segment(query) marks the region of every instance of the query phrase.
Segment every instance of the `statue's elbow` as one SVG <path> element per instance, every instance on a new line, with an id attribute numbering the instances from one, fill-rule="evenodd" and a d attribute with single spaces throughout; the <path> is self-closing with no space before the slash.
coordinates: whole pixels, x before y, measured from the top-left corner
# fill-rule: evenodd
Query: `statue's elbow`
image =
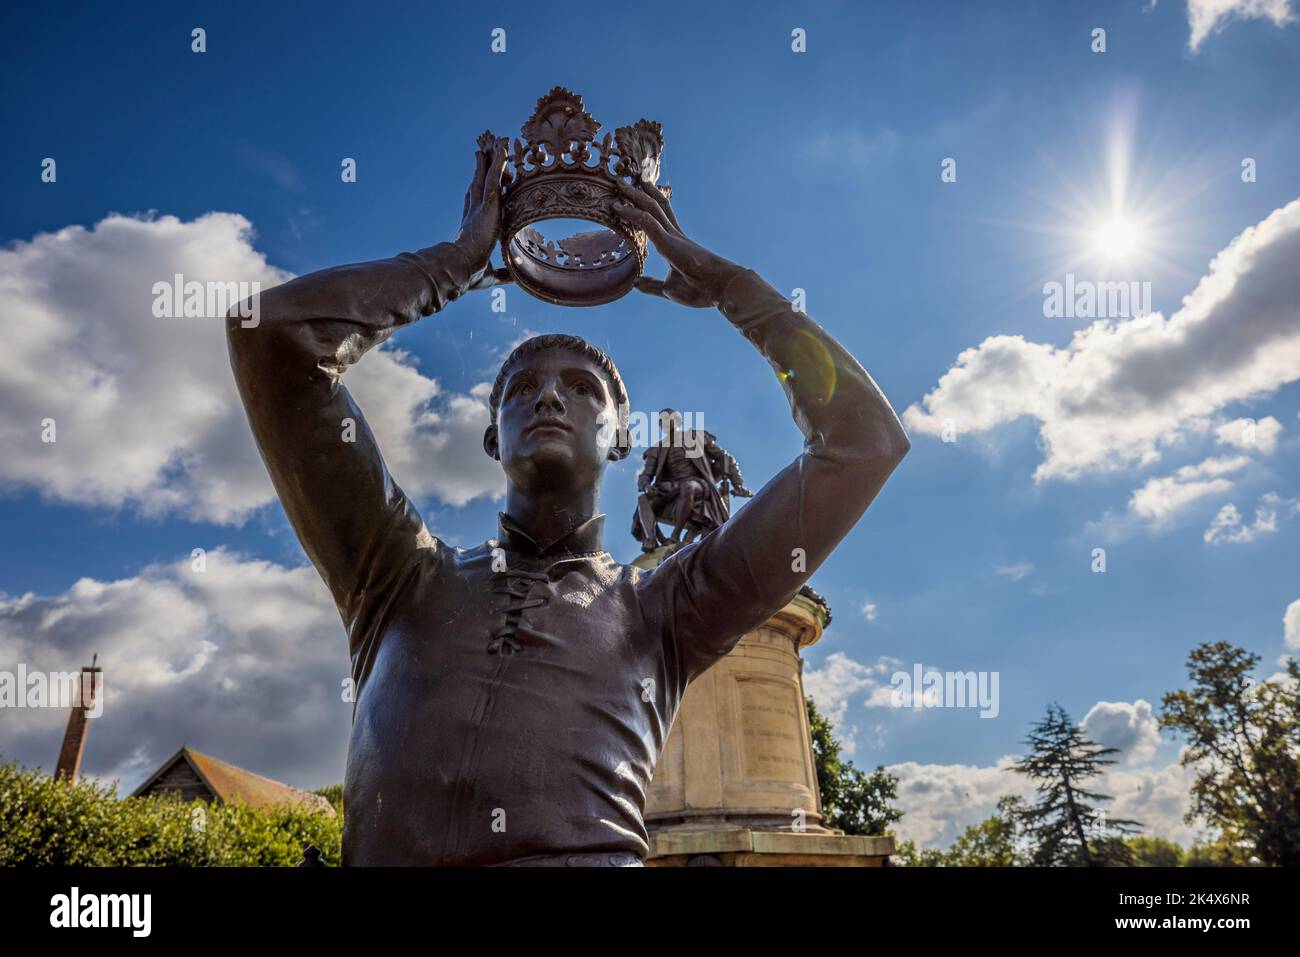
<path id="1" fill-rule="evenodd" d="M 295 351 L 291 338 L 293 334 L 290 326 L 276 320 L 274 314 L 275 304 L 274 289 L 271 294 L 259 292 L 230 306 L 225 317 L 226 334 L 229 350 L 236 367 L 246 363 L 251 367 L 273 362 L 279 364 L 291 362 Z"/>
<path id="2" fill-rule="evenodd" d="M 891 424 L 884 427 L 866 429 L 854 435 L 850 441 L 843 443 L 838 456 L 855 468 L 869 475 L 878 475 L 883 469 L 886 475 L 896 469 L 911 448 L 910 440 L 900 425 Z"/>
<path id="3" fill-rule="evenodd" d="M 887 455 L 893 467 L 897 467 L 907 455 L 911 448 L 911 442 L 902 426 L 898 424 L 891 432 L 887 446 Z"/>

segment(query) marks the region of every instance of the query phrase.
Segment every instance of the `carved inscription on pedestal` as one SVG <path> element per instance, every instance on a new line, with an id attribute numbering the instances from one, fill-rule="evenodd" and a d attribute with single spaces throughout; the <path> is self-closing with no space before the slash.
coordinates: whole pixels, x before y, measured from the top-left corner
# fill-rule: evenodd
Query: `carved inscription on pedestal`
<path id="1" fill-rule="evenodd" d="M 742 759 L 745 777 L 750 780 L 779 781 L 807 785 L 803 743 L 800 739 L 801 727 L 800 704 L 793 688 L 788 682 L 748 678 L 737 678 L 737 696 Z"/>

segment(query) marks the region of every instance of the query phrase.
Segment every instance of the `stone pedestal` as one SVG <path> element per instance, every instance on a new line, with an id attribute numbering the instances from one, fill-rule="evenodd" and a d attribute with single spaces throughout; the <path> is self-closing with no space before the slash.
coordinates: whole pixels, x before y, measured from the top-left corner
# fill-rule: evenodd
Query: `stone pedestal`
<path id="1" fill-rule="evenodd" d="M 803 689 L 800 650 L 819 640 L 830 615 L 824 602 L 802 592 L 765 624 L 745 635 L 733 651 L 694 682 L 685 694 L 648 790 L 645 818 L 650 837 L 649 866 L 880 866 L 894 850 L 892 838 L 849 836 L 823 825 Z M 653 567 L 662 556 L 653 552 L 634 562 L 641 567 Z"/>

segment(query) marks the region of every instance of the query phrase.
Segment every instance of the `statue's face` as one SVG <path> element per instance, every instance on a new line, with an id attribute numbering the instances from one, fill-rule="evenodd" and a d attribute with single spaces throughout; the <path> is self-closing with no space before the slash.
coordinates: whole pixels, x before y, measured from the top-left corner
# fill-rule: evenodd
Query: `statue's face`
<path id="1" fill-rule="evenodd" d="M 523 488 L 541 482 L 560 482 L 566 485 L 596 483 L 611 457 L 617 430 L 617 406 L 602 368 L 580 353 L 567 348 L 544 349 L 525 358 L 510 372 L 503 389 L 496 429 L 489 428 L 484 447 L 499 458 L 510 481 Z"/>

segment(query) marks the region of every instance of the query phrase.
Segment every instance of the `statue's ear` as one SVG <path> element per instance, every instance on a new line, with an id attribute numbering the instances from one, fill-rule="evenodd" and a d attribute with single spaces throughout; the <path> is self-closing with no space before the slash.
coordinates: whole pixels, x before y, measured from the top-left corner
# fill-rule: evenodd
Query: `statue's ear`
<path id="1" fill-rule="evenodd" d="M 499 461 L 498 429 L 496 425 L 492 424 L 485 429 L 483 440 L 483 447 L 486 454 L 491 458 Z"/>
<path id="2" fill-rule="evenodd" d="M 607 454 L 607 461 L 616 462 L 624 460 L 630 455 L 632 444 L 632 439 L 629 428 L 622 426 L 615 430 L 614 441 L 611 445 Z"/>

